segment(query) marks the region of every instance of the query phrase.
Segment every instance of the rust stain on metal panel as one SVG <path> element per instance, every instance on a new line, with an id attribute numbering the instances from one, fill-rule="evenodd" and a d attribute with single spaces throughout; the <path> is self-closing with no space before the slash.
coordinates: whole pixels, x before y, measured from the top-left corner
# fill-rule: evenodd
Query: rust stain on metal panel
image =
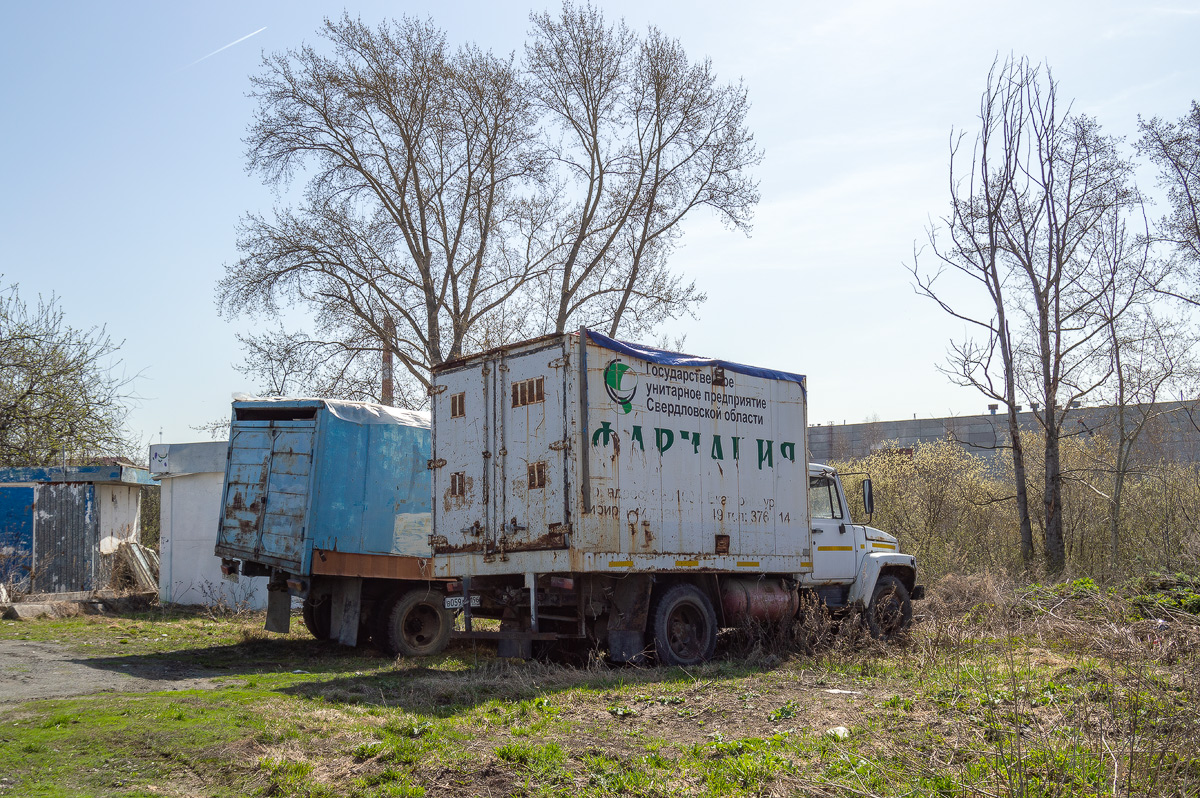
<path id="1" fill-rule="evenodd" d="M 567 548 L 566 533 L 569 528 L 561 525 L 552 525 L 549 531 L 537 537 L 525 540 L 504 540 L 501 548 L 508 552 L 518 552 Z"/>
<path id="2" fill-rule="evenodd" d="M 457 554 L 480 553 L 486 550 L 485 544 L 481 541 L 474 541 L 459 545 L 451 545 L 444 537 L 436 536 L 430 541 L 435 554 Z"/>
<path id="3" fill-rule="evenodd" d="M 432 577 L 433 570 L 429 560 L 423 558 L 391 555 L 379 555 L 341 552 L 315 549 L 311 568 L 314 574 L 399 579 L 428 580 Z"/>

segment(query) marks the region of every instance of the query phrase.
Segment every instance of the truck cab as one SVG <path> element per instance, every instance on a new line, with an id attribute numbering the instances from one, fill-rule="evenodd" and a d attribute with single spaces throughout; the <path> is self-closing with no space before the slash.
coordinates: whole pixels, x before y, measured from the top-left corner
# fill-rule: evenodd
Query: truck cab
<path id="1" fill-rule="evenodd" d="M 827 465 L 810 463 L 808 488 L 810 527 L 811 572 L 797 575 L 801 586 L 815 593 L 822 603 L 834 610 L 857 610 L 864 613 L 871 632 L 878 637 L 889 638 L 911 622 L 911 600 L 923 598 L 924 588 L 916 583 L 917 571 L 915 557 L 901 552 L 897 539 L 888 533 L 864 524 L 856 524 L 851 517 L 843 486 L 836 469 Z M 873 511 L 873 485 L 869 478 L 862 482 L 864 511 L 870 516 Z"/>

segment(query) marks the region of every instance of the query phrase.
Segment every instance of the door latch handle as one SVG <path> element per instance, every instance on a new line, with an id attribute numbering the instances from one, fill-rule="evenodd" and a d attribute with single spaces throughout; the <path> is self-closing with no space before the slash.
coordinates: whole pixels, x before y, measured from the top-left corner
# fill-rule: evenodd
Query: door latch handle
<path id="1" fill-rule="evenodd" d="M 818 528 L 814 528 L 810 531 L 814 534 L 819 534 L 823 532 L 823 530 Z"/>

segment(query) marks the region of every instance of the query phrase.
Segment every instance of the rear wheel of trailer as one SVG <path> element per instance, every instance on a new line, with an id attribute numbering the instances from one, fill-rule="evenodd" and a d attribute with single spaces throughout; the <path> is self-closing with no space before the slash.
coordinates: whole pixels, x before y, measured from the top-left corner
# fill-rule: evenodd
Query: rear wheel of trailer
<path id="1" fill-rule="evenodd" d="M 379 612 L 374 637 L 376 643 L 385 653 L 404 656 L 428 656 L 440 653 L 448 643 L 454 624 L 454 613 L 444 608 L 445 594 L 441 589 L 418 587 L 386 599 Z"/>

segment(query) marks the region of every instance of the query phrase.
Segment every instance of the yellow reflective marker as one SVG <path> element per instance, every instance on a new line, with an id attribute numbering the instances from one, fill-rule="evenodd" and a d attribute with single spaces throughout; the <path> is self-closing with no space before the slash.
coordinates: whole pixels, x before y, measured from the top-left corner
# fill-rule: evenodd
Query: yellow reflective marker
<path id="1" fill-rule="evenodd" d="M 759 567 L 760 563 L 756 561 L 740 561 L 736 563 L 738 567 Z"/>
<path id="2" fill-rule="evenodd" d="M 853 546 L 819 546 L 817 550 L 820 551 L 853 551 Z"/>
<path id="3" fill-rule="evenodd" d="M 872 545 L 877 548 L 892 550 L 896 550 L 897 547 L 895 545 L 883 543 L 875 543 Z"/>
<path id="4" fill-rule="evenodd" d="M 633 567 L 633 561 L 609 561 L 609 567 Z"/>
<path id="5" fill-rule="evenodd" d="M 699 565 L 699 562 L 696 560 L 676 560 L 675 563 L 676 567 L 695 567 Z"/>

